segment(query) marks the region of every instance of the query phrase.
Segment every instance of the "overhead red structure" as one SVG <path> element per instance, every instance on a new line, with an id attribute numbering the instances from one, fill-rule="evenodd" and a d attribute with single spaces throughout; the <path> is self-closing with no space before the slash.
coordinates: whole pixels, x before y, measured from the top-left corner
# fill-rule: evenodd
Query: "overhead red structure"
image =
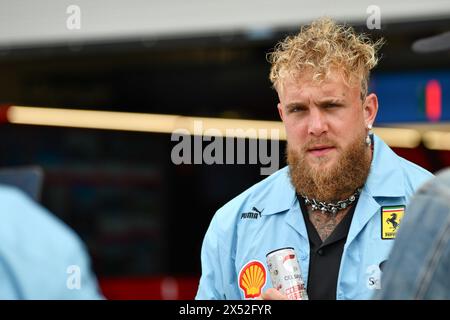
<path id="1" fill-rule="evenodd" d="M 439 81 L 435 80 L 431 80 L 427 82 L 425 90 L 425 106 L 426 116 L 428 120 L 435 122 L 441 120 L 442 110 L 442 90 Z"/>

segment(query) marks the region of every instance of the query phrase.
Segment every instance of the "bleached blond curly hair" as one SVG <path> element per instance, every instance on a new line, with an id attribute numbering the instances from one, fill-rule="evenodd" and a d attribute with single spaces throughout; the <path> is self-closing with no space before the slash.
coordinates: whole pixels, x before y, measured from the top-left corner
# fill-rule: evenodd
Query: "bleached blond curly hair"
<path id="1" fill-rule="evenodd" d="M 302 28 L 297 35 L 287 37 L 276 45 L 273 51 L 268 54 L 267 58 L 271 64 L 270 79 L 277 92 L 284 79 L 289 76 L 297 77 L 310 72 L 314 81 L 323 81 L 335 70 L 339 71 L 346 84 L 350 86 L 361 84 L 361 98 L 364 99 L 367 95 L 370 70 L 374 68 L 378 62 L 377 52 L 384 42 L 382 38 L 374 42 L 366 34 L 357 34 L 352 27 L 338 24 L 330 18 L 321 18 Z"/>

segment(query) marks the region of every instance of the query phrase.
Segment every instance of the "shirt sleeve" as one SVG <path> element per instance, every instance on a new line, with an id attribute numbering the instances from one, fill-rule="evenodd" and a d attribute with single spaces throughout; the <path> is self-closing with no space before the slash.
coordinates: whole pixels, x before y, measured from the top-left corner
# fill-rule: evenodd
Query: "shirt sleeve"
<path id="1" fill-rule="evenodd" d="M 217 224 L 217 214 L 211 222 L 204 239 L 201 252 L 201 261 L 202 273 L 197 294 L 195 299 L 200 300 L 219 300 L 226 299 L 226 297 L 223 286 L 223 265 L 221 261 L 221 255 L 225 254 L 224 250 L 221 247 L 220 230 Z"/>

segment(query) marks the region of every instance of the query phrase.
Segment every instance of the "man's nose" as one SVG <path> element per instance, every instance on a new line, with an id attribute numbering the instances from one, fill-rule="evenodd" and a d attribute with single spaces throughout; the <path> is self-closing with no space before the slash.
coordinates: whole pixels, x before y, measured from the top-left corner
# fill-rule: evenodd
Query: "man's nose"
<path id="1" fill-rule="evenodd" d="M 325 115 L 319 110 L 313 108 L 310 113 L 310 117 L 308 122 L 308 133 L 315 136 L 319 136 L 327 132 L 328 128 L 328 127 Z"/>

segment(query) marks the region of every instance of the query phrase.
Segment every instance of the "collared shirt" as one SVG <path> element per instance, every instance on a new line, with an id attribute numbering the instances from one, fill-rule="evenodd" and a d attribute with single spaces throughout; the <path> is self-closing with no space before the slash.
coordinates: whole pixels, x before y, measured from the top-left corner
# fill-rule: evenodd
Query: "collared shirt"
<path id="1" fill-rule="evenodd" d="M 309 299 L 314 300 L 336 300 L 336 292 L 340 263 L 345 243 L 350 227 L 355 208 L 357 202 L 352 205 L 349 210 L 330 235 L 323 241 L 320 237 L 314 225 L 310 220 L 306 205 L 301 197 L 298 197 L 301 209 L 306 226 L 310 244 L 310 259 L 307 292 Z"/>
<path id="2" fill-rule="evenodd" d="M 266 253 L 280 248 L 291 247 L 295 249 L 305 283 L 309 274 L 310 246 L 305 222 L 301 213 L 295 190 L 290 181 L 287 166 L 242 193 L 218 210 L 214 216 L 204 239 L 201 256 L 202 264 L 202 273 L 196 299 L 236 299 L 253 298 L 272 286 L 271 279 L 266 262 Z M 392 210 L 398 209 L 397 216 L 401 217 L 401 208 L 406 205 L 416 189 L 432 176 L 428 171 L 398 156 L 378 137 L 374 135 L 374 154 L 368 178 L 360 195 L 350 227 L 341 260 L 336 291 L 336 299 L 366 299 L 371 298 L 375 290 L 381 287 L 380 279 L 381 275 L 380 263 L 386 260 L 391 249 L 395 233 L 394 229 L 386 230 L 387 226 L 391 226 L 384 217 Z M 391 223 L 397 222 L 391 217 Z"/>

